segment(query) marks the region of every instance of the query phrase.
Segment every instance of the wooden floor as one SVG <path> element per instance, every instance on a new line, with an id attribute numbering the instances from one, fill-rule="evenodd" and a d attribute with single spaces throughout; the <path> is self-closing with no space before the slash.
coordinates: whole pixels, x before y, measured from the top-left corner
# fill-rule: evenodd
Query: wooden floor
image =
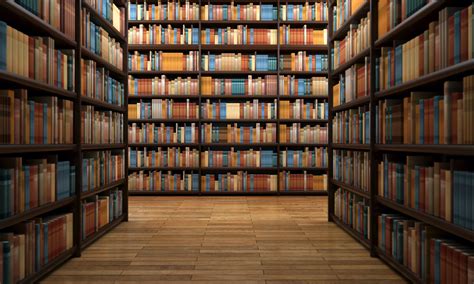
<path id="1" fill-rule="evenodd" d="M 170 283 L 174 284 L 189 283 L 237 283 L 241 284 L 262 283 L 406 283 L 402 279 L 379 260 L 371 257 L 365 249 L 335 225 L 327 222 L 327 197 L 133 197 L 130 201 L 130 221 L 121 225 L 88 248 L 81 258 L 72 259 L 42 283 Z"/>

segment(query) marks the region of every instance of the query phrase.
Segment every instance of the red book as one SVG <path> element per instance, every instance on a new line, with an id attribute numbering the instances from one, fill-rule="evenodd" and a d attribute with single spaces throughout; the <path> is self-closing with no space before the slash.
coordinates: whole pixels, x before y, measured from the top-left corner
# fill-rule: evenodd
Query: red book
<path id="1" fill-rule="evenodd" d="M 448 18 L 448 66 L 454 65 L 454 44 L 455 40 L 454 23 L 454 15 Z"/>
<path id="2" fill-rule="evenodd" d="M 465 61 L 468 60 L 469 55 L 468 48 L 468 42 L 469 38 L 468 29 L 468 24 L 469 20 L 468 15 L 468 9 L 470 8 L 466 8 L 461 11 L 461 31 L 460 35 L 461 47 L 460 45 L 461 50 L 460 54 L 461 58 L 461 61 Z"/>
<path id="3" fill-rule="evenodd" d="M 419 207 L 418 209 L 422 211 L 425 211 L 425 184 L 426 168 L 424 167 L 420 167 L 419 170 L 420 180 L 419 191 L 420 189 L 419 195 L 420 193 L 419 200 Z"/>

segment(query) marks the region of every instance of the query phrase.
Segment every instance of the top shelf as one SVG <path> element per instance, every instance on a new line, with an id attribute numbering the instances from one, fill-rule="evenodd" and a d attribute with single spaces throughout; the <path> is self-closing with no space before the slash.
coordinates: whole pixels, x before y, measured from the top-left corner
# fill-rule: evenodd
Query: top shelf
<path id="1" fill-rule="evenodd" d="M 34 31 L 34 35 L 44 35 L 53 38 L 57 47 L 68 48 L 74 48 L 76 44 L 75 40 L 69 38 L 62 32 L 49 24 L 23 7 L 11 0 L 4 1 L 0 1 L 0 18 L 7 21 L 7 24 L 11 25 L 23 32 L 29 33 Z M 17 20 L 21 17 L 21 21 Z"/>
<path id="2" fill-rule="evenodd" d="M 366 16 L 370 9 L 370 2 L 371 1 L 367 0 L 366 1 L 354 14 L 350 16 L 338 30 L 331 35 L 333 36 L 329 38 L 332 43 L 333 41 L 343 39 L 349 30 L 350 26 L 350 25 Z"/>

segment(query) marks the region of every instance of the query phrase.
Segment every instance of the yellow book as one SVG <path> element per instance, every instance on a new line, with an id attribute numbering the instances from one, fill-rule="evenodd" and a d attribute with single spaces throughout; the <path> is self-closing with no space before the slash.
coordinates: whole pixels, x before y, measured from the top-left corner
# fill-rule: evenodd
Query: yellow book
<path id="1" fill-rule="evenodd" d="M 229 119 L 240 119 L 240 104 L 238 103 L 227 103 L 226 106 L 226 118 Z"/>

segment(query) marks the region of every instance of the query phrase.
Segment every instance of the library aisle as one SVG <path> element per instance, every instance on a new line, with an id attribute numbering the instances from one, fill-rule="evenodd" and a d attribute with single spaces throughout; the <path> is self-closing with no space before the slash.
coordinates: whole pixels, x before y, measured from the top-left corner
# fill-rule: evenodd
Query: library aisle
<path id="1" fill-rule="evenodd" d="M 71 259 L 47 278 L 42 283 L 202 283 L 348 283 L 406 283 L 403 279 L 377 258 L 371 258 L 368 251 L 335 224 L 327 222 L 327 197 L 154 197 L 129 197 L 129 222 L 123 223 L 86 249 L 80 258 Z"/>

